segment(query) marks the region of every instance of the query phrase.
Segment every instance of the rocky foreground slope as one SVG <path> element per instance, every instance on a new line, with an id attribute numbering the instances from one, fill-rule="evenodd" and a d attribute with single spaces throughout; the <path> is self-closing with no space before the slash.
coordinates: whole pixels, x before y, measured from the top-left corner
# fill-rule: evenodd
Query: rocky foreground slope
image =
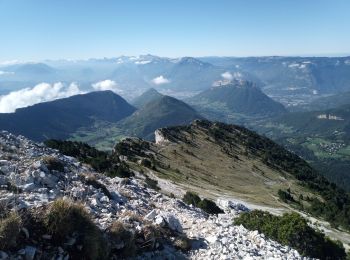
<path id="1" fill-rule="evenodd" d="M 96 226 L 101 230 L 110 251 L 108 258 L 116 259 L 136 251 L 128 257 L 143 259 L 295 259 L 302 259 L 297 251 L 272 241 L 255 231 L 248 231 L 242 226 L 232 226 L 232 219 L 247 208 L 224 200 L 219 203 L 225 210 L 225 214 L 209 216 L 199 209 L 187 205 L 175 198 L 171 198 L 146 187 L 141 174 L 138 178 L 122 179 L 117 177 L 111 178 L 96 173 L 88 166 L 48 148 L 21 137 L 2 131 L 0 135 L 0 217 L 8 215 L 10 211 L 17 211 L 20 216 L 27 216 L 27 212 L 37 212 L 31 216 L 45 214 L 54 200 L 61 198 L 67 201 L 80 202 L 88 212 Z M 13 244 L 7 246 L 0 244 L 0 259 L 79 259 L 79 252 L 93 252 L 94 243 L 81 243 L 79 231 L 67 234 L 60 243 L 50 232 L 45 229 L 40 233 L 37 227 L 27 220 L 18 225 L 19 233 Z M 124 233 L 132 234 L 134 246 L 130 247 L 128 240 L 110 236 L 109 232 L 115 223 L 121 223 L 125 228 Z M 0 235 L 5 233 L 3 228 L 5 221 L 0 218 Z M 86 258 L 93 258 L 92 254 Z"/>

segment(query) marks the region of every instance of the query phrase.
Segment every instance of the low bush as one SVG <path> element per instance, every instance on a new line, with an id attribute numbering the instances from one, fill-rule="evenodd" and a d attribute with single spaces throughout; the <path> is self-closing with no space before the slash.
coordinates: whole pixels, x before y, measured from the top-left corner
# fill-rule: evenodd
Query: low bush
<path id="1" fill-rule="evenodd" d="M 146 159 L 142 159 L 140 164 L 145 167 L 150 168 L 152 168 L 152 162 L 148 159 L 144 158 Z"/>
<path id="2" fill-rule="evenodd" d="M 13 212 L 6 216 L 1 219 L 0 220 L 0 250 L 6 250 L 16 245 L 16 242 L 21 229 L 21 224 L 22 222 L 20 216 L 16 213 Z"/>
<path id="3" fill-rule="evenodd" d="M 103 172 L 110 168 L 112 164 L 108 157 L 108 155 L 106 152 L 100 151 L 95 148 L 90 146 L 87 144 L 81 142 L 69 141 L 64 141 L 52 139 L 45 141 L 45 145 L 51 148 L 59 150 L 63 154 L 77 158 L 80 161 L 91 165 L 95 170 Z"/>
<path id="4" fill-rule="evenodd" d="M 106 186 L 99 181 L 98 181 L 94 175 L 88 175 L 84 180 L 84 181 L 86 185 L 90 185 L 97 189 L 99 189 L 110 199 L 112 199 L 112 195 L 109 191 Z"/>
<path id="5" fill-rule="evenodd" d="M 137 246 L 140 253 L 142 252 L 155 250 L 156 248 L 157 243 L 161 245 L 167 242 L 168 236 L 163 228 L 159 226 L 151 225 L 145 225 L 139 233 L 138 231 L 137 237 L 137 241 L 140 241 Z"/>
<path id="6" fill-rule="evenodd" d="M 287 245 L 297 250 L 301 255 L 322 259 L 346 259 L 345 249 L 340 242 L 331 240 L 322 233 L 313 229 L 308 225 L 307 220 L 296 213 L 286 213 L 282 216 L 275 216 L 267 212 L 255 210 L 254 211 L 242 213 L 239 217 L 234 220 L 235 225 L 241 225 L 250 230 L 257 230 L 265 235 L 269 238 L 277 241 L 282 244 Z"/>
<path id="7" fill-rule="evenodd" d="M 184 194 L 183 200 L 186 204 L 195 206 L 196 207 L 200 208 L 204 211 L 209 214 L 217 214 L 224 213 L 224 211 L 217 206 L 216 203 L 208 199 L 205 199 L 201 200 L 201 198 L 196 193 L 187 191 L 185 195 Z"/>
<path id="8" fill-rule="evenodd" d="M 127 164 L 125 163 L 120 163 L 119 166 L 112 168 L 107 171 L 107 176 L 111 177 L 112 178 L 117 177 L 124 178 L 128 178 L 134 176 L 134 175 L 130 170 Z"/>
<path id="9" fill-rule="evenodd" d="M 198 207 L 198 205 L 201 200 L 200 198 L 196 193 L 187 191 L 183 198 L 183 200 L 186 204 L 196 206 L 194 207 Z"/>
<path id="10" fill-rule="evenodd" d="M 152 179 L 147 176 L 145 180 L 146 183 L 149 188 L 153 189 L 158 191 L 159 190 L 161 189 L 158 187 L 158 181 Z"/>
<path id="11" fill-rule="evenodd" d="M 282 201 L 286 203 L 291 202 L 295 202 L 294 198 L 292 196 L 289 191 L 284 191 L 280 189 L 278 191 L 278 196 Z"/>
<path id="12" fill-rule="evenodd" d="M 209 214 L 220 214 L 225 212 L 217 206 L 215 202 L 212 201 L 207 199 L 203 199 L 203 200 L 199 202 L 198 207 L 200 208 Z"/>
<path id="13" fill-rule="evenodd" d="M 191 240 L 188 238 L 184 236 L 182 236 L 175 238 L 174 242 L 173 243 L 173 244 L 175 247 L 175 248 L 179 249 L 183 252 L 186 252 L 191 249 Z"/>
<path id="14" fill-rule="evenodd" d="M 127 257 L 131 257 L 135 255 L 136 251 L 135 240 L 133 232 L 130 231 L 126 229 L 122 222 L 118 221 L 115 221 L 107 230 L 108 241 L 109 241 L 111 245 L 111 249 L 120 256 Z M 122 245 L 124 246 L 120 249 L 118 248 Z"/>
<path id="15" fill-rule="evenodd" d="M 22 189 L 16 186 L 17 185 L 13 183 L 9 181 L 10 182 L 7 182 L 6 186 L 8 191 L 11 192 L 15 193 L 19 194 L 17 193 L 22 193 Z"/>
<path id="16" fill-rule="evenodd" d="M 46 166 L 50 171 L 55 170 L 60 172 L 64 172 L 64 166 L 62 162 L 58 159 L 54 157 L 51 156 L 47 156 L 43 158 L 43 161 Z"/>
<path id="17" fill-rule="evenodd" d="M 78 243 L 83 246 L 81 257 L 89 259 L 104 259 L 108 255 L 108 251 L 106 247 L 106 242 L 103 237 L 102 233 L 96 225 L 92 221 L 88 213 L 82 205 L 64 200 L 55 200 L 49 207 L 44 219 L 45 225 L 48 231 L 53 237 L 54 241 L 58 243 L 63 243 L 68 235 L 72 235 L 74 233 L 78 234 Z"/>

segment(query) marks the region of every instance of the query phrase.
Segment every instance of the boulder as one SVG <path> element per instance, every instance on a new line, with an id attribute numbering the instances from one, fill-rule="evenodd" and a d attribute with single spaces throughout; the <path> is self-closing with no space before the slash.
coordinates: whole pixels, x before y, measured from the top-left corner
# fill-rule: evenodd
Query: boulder
<path id="1" fill-rule="evenodd" d="M 144 219 L 152 221 L 157 215 L 157 213 L 155 209 L 154 209 L 148 213 L 144 218 Z"/>
<path id="2" fill-rule="evenodd" d="M 181 224 L 177 217 L 176 217 L 172 214 L 168 213 L 168 214 L 163 215 L 163 217 L 166 222 L 168 227 L 172 230 L 177 232 L 182 233 L 183 229 Z"/>
<path id="3" fill-rule="evenodd" d="M 28 260 L 33 260 L 35 256 L 36 252 L 36 248 L 31 246 L 26 246 L 25 249 L 25 259 Z"/>

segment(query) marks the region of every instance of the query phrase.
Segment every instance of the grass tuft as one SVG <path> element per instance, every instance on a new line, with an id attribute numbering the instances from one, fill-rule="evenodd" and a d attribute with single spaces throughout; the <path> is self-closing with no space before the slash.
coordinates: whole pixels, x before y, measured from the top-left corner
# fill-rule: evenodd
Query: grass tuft
<path id="1" fill-rule="evenodd" d="M 22 223 L 20 216 L 16 213 L 14 212 L 12 213 L 0 220 L 0 250 L 6 250 L 16 245 L 16 242 L 21 229 Z"/>

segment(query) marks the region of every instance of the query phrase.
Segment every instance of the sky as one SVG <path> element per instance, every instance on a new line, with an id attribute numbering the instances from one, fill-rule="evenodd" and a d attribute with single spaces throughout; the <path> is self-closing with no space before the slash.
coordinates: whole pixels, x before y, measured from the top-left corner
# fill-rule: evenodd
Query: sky
<path id="1" fill-rule="evenodd" d="M 323 56 L 350 55 L 350 0 L 344 0 L 143 0 L 0 0 L 0 63 L 11 60 L 34 61 L 49 59 L 80 59 L 110 57 L 125 55 L 151 54 L 170 57 L 191 56 L 255 56 L 278 55 Z"/>

